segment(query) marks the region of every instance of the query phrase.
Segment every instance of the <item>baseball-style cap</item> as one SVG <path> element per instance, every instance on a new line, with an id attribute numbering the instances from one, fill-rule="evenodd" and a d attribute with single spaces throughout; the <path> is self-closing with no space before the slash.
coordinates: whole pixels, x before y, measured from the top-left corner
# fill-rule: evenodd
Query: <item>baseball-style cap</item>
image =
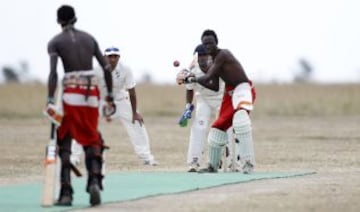
<path id="1" fill-rule="evenodd" d="M 194 51 L 194 55 L 196 53 L 199 55 L 208 55 L 208 54 L 205 48 L 202 44 L 201 44 L 197 46 Z"/>
<path id="2" fill-rule="evenodd" d="M 110 47 L 105 49 L 105 54 L 106 56 L 111 55 L 116 55 L 120 56 L 120 53 L 119 48 L 115 47 Z"/>

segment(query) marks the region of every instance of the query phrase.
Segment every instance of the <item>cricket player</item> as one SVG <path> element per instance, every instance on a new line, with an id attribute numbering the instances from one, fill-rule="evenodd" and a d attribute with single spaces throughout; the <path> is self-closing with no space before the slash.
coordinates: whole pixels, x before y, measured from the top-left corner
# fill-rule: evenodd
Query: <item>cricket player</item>
<path id="1" fill-rule="evenodd" d="M 108 120 L 119 119 L 124 126 L 129 136 L 135 152 L 140 160 L 142 160 L 144 165 L 156 166 L 158 164 L 151 152 L 149 138 L 142 115 L 137 110 L 137 101 L 135 88 L 136 84 L 131 69 L 120 60 L 121 55 L 118 47 L 110 47 L 105 50 L 104 54 L 111 66 L 111 70 L 113 82 L 114 104 L 115 102 L 116 108 L 115 113 L 108 117 Z M 97 73 L 100 80 L 101 92 L 102 95 L 106 95 L 106 84 L 102 73 L 99 69 Z M 102 102 L 102 104 L 106 104 L 106 102 Z"/>
<path id="2" fill-rule="evenodd" d="M 193 102 L 194 95 L 196 100 L 195 115 L 192 121 L 187 158 L 187 162 L 190 166 L 188 172 L 197 172 L 200 166 L 204 147 L 204 141 L 206 140 L 207 132 L 210 123 L 210 119 L 218 113 L 221 103 L 223 97 L 224 87 L 223 81 L 220 81 L 219 91 L 213 91 L 199 84 L 193 83 L 186 84 L 186 105 L 185 110 L 179 121 L 180 126 L 184 126 L 188 119 L 191 118 L 191 114 L 194 109 Z M 194 54 L 194 58 L 189 71 L 198 77 L 202 76 L 205 74 L 212 62 L 210 56 L 202 44 L 200 44 L 195 49 Z M 231 155 L 232 151 L 228 151 L 227 158 L 227 164 L 230 166 L 236 166 L 236 161 L 231 161 Z M 228 131 L 229 139 L 228 146 L 232 147 L 232 127 Z"/>
<path id="3" fill-rule="evenodd" d="M 59 59 L 61 59 L 65 73 L 62 83 L 63 88 L 62 101 L 62 106 L 64 114 L 61 124 L 57 130 L 57 143 L 59 147 L 59 154 L 61 161 L 61 173 L 60 179 L 61 183 L 60 194 L 57 205 L 62 206 L 71 206 L 73 198 L 73 190 L 70 173 L 71 169 L 70 159 L 72 138 L 76 140 L 82 145 L 85 152 L 85 159 L 88 176 L 86 190 L 90 196 L 90 204 L 93 206 L 101 203 L 101 199 L 100 192 L 103 188 L 102 182 L 103 176 L 101 172 L 102 166 L 104 142 L 98 130 L 99 102 L 100 97 L 98 85 L 93 67 L 93 58 L 95 57 L 101 66 L 106 82 L 106 91 L 105 95 L 108 109 L 113 108 L 112 82 L 110 66 L 103 57 L 97 42 L 94 37 L 86 32 L 77 29 L 73 26 L 77 20 L 74 8 L 68 5 L 64 5 L 57 9 L 57 23 L 61 25 L 62 31 L 53 37 L 48 44 L 48 51 L 50 62 L 50 71 L 48 81 L 48 96 L 47 107 L 50 108 L 54 103 L 54 94 L 56 90 L 58 81 L 57 64 Z"/>
<path id="4" fill-rule="evenodd" d="M 255 157 L 253 145 L 251 121 L 249 114 L 253 109 L 253 104 L 255 100 L 255 90 L 252 84 L 239 61 L 235 57 L 228 49 L 220 49 L 218 46 L 218 39 L 214 30 L 205 30 L 201 36 L 201 41 L 206 50 L 211 56 L 213 62 L 206 73 L 202 76 L 198 77 L 192 73 L 180 72 L 177 76 L 176 80 L 178 84 L 189 83 L 197 83 L 209 89 L 216 91 L 220 90 L 220 80 L 225 81 L 225 90 L 220 109 L 219 116 L 212 125 L 208 136 L 209 154 L 209 166 L 199 171 L 204 172 L 216 173 L 219 167 L 224 148 L 228 140 L 228 135 L 226 131 L 232 126 L 235 138 L 239 143 L 239 148 L 240 158 L 243 163 L 242 167 L 242 172 L 249 175 L 253 170 L 255 166 Z"/>

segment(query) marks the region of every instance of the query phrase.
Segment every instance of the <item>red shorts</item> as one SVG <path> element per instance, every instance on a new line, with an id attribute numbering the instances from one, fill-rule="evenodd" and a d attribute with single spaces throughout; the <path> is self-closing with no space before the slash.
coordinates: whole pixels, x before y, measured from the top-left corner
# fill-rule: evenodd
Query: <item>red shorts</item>
<path id="1" fill-rule="evenodd" d="M 64 89 L 63 100 L 63 104 L 64 116 L 61 124 L 58 130 L 58 137 L 61 141 L 67 135 L 69 135 L 79 143 L 84 146 L 102 146 L 101 139 L 98 130 L 98 121 L 99 113 L 98 109 L 99 103 L 99 91 L 97 87 L 93 86 L 87 93 L 87 89 L 76 87 L 67 87 Z M 85 99 L 86 95 L 88 95 L 88 100 Z"/>
<path id="2" fill-rule="evenodd" d="M 233 106 L 232 103 L 232 98 L 231 94 L 235 87 L 227 85 L 225 85 L 225 89 L 223 98 L 219 113 L 219 115 L 212 125 L 213 128 L 216 128 L 225 131 L 230 127 L 232 126 L 233 116 L 236 111 Z M 253 88 L 252 83 L 250 80 L 251 91 L 253 104 L 255 102 L 256 96 L 256 91 L 254 87 Z"/>

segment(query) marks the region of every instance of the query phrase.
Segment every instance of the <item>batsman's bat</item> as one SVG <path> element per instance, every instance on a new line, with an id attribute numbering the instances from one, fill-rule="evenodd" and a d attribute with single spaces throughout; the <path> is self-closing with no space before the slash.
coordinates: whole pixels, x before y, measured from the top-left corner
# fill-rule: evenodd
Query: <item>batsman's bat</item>
<path id="1" fill-rule="evenodd" d="M 44 162 L 45 167 L 44 178 L 43 189 L 42 200 L 41 205 L 45 207 L 52 206 L 58 197 L 60 190 L 60 170 L 61 162 L 58 158 L 57 154 L 56 133 L 56 125 L 53 123 L 51 123 L 50 141 L 46 147 L 45 161 Z M 77 177 L 81 177 L 83 175 L 75 165 L 71 164 L 71 169 Z"/>
<path id="2" fill-rule="evenodd" d="M 57 195 L 56 186 L 56 172 L 57 154 L 56 133 L 56 128 L 54 123 L 51 123 L 50 140 L 46 148 L 44 166 L 45 164 L 44 179 L 42 197 L 41 201 L 41 205 L 45 207 L 51 206 L 53 205 Z"/>

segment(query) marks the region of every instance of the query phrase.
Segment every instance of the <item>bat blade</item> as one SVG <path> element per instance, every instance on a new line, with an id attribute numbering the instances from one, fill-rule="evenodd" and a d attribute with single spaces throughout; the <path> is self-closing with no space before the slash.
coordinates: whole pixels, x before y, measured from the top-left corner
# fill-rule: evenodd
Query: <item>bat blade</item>
<path id="1" fill-rule="evenodd" d="M 50 140 L 46 148 L 46 151 L 44 164 L 45 168 L 44 173 L 44 178 L 42 194 L 41 205 L 44 207 L 48 207 L 53 205 L 56 197 L 55 192 L 56 194 L 56 168 L 57 158 L 55 132 L 55 125 L 51 123 L 51 127 Z"/>

